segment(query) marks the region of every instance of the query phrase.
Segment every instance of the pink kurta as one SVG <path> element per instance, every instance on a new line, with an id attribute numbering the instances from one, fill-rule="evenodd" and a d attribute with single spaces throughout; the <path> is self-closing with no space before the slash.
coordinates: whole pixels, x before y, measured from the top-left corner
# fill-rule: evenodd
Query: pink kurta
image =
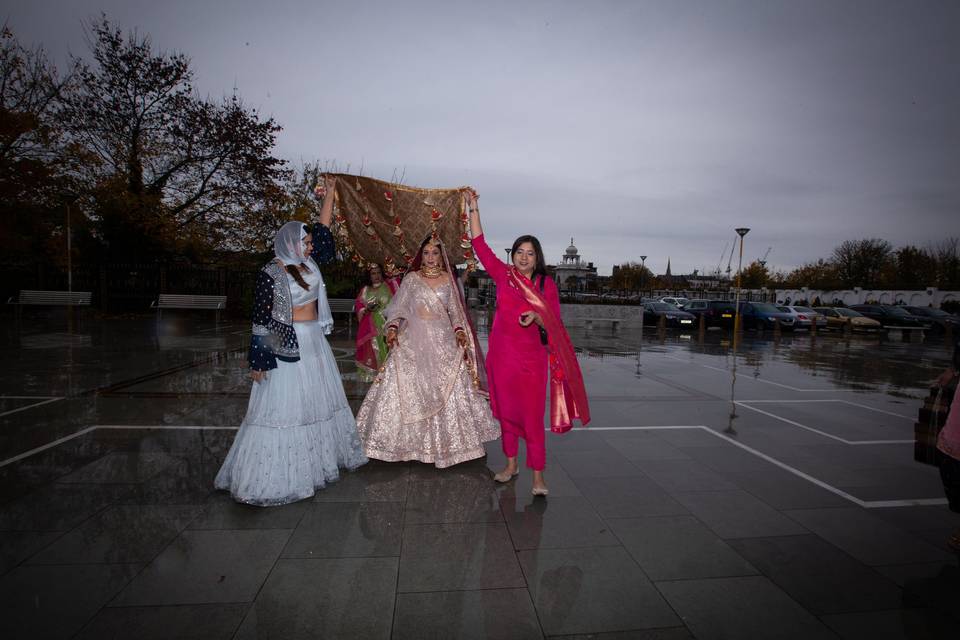
<path id="1" fill-rule="evenodd" d="M 496 285 L 496 311 L 490 334 L 486 364 L 493 415 L 501 422 L 503 452 L 509 457 L 516 457 L 518 452 L 518 437 L 524 438 L 527 446 L 527 466 L 540 471 L 545 467 L 544 418 L 548 373 L 546 348 L 541 342 L 538 327 L 534 324 L 524 327 L 519 324 L 520 314 L 533 310 L 522 293 L 507 283 L 507 266 L 494 254 L 481 235 L 473 239 L 472 244 L 477 257 Z M 559 293 L 553 280 L 548 277 L 544 280 L 543 295 L 556 317 L 560 317 Z M 534 286 L 539 290 L 539 282 L 534 282 Z"/>
<path id="2" fill-rule="evenodd" d="M 958 385 L 953 398 L 948 416 L 944 426 L 940 432 L 937 445 L 938 449 L 945 454 L 955 459 L 960 460 L 960 385 Z"/>

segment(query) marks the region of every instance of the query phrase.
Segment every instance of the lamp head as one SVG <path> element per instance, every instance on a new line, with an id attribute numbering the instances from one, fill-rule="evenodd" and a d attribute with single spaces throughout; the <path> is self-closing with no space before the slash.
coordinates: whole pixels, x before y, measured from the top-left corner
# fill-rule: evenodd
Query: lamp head
<path id="1" fill-rule="evenodd" d="M 741 238 L 747 234 L 750 230 L 749 228 L 736 228 L 735 230 L 736 232 Z"/>

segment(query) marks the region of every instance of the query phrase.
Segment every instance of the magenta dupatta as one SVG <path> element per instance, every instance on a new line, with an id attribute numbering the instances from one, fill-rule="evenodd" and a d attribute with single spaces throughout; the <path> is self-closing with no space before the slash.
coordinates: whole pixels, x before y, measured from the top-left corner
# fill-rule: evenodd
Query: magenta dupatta
<path id="1" fill-rule="evenodd" d="M 356 362 L 375 374 L 381 364 L 374 341 L 380 334 L 373 317 L 374 313 L 382 313 L 382 309 L 372 312 L 365 312 L 359 321 L 356 340 Z M 362 288 L 355 300 L 354 313 L 359 316 L 360 311 L 366 309 L 365 294 L 370 284 Z M 396 294 L 399 284 L 395 278 L 383 280 L 392 295 Z"/>
<path id="2" fill-rule="evenodd" d="M 532 285 L 531 281 L 521 275 L 514 265 L 508 265 L 507 270 L 507 277 L 509 284 L 517 289 L 541 318 L 548 337 L 548 354 L 550 377 L 550 422 L 552 432 L 563 433 L 570 430 L 574 419 L 579 419 L 585 427 L 590 421 L 588 401 L 582 375 L 572 343 L 561 319 L 555 315 L 540 292 Z"/>

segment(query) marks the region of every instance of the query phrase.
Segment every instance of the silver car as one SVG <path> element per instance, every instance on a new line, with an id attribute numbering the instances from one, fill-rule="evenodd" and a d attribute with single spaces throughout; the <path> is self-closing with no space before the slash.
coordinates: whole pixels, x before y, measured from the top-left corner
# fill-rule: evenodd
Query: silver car
<path id="1" fill-rule="evenodd" d="M 809 307 L 800 306 L 778 305 L 776 308 L 784 313 L 788 313 L 794 318 L 794 327 L 797 329 L 810 329 L 815 323 L 817 329 L 826 329 L 828 325 L 827 317 Z"/>
<path id="2" fill-rule="evenodd" d="M 685 305 L 689 303 L 689 299 L 682 297 L 663 297 L 659 299 L 659 302 L 670 304 L 680 309 L 684 309 Z"/>

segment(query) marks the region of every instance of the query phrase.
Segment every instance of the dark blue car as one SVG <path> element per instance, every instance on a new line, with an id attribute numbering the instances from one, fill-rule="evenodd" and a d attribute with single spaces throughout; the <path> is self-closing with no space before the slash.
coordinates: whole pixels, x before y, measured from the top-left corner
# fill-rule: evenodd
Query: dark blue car
<path id="1" fill-rule="evenodd" d="M 790 331 L 794 329 L 795 320 L 791 314 L 782 312 L 773 304 L 758 302 L 740 302 L 741 326 L 745 329 L 774 329 L 778 324 L 782 330 Z"/>

